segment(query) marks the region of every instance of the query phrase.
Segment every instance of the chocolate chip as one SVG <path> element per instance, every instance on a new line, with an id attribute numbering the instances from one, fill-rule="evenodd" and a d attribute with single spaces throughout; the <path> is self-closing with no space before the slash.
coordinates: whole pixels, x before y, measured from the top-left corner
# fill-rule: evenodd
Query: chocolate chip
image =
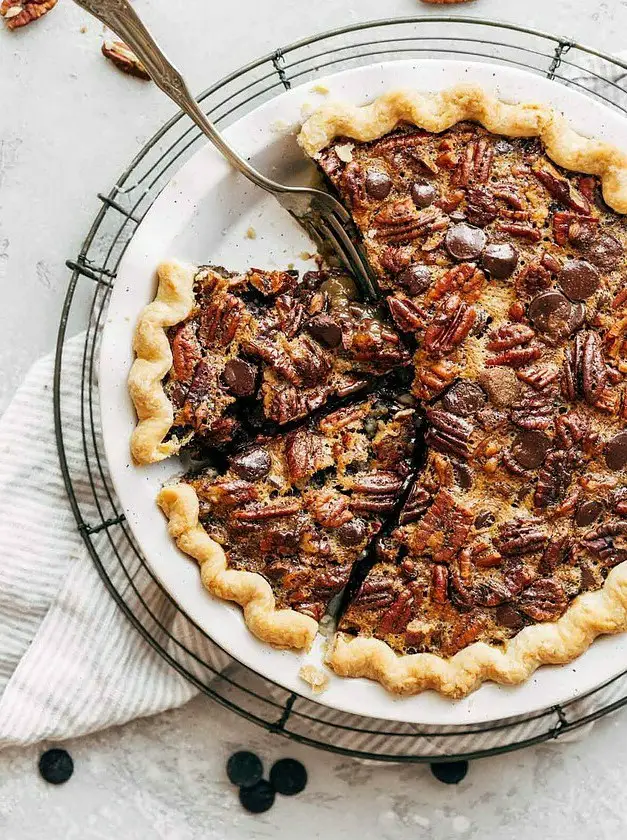
<path id="1" fill-rule="evenodd" d="M 434 185 L 426 181 L 416 181 L 411 188 L 411 196 L 414 203 L 418 208 L 424 208 L 432 204 L 437 197 L 437 191 Z"/>
<path id="2" fill-rule="evenodd" d="M 603 510 L 603 503 L 597 500 L 591 499 L 582 502 L 577 506 L 575 518 L 576 524 L 581 527 L 584 527 L 590 525 L 599 517 Z"/>
<path id="3" fill-rule="evenodd" d="M 467 775 L 468 769 L 468 761 L 455 761 L 453 762 L 443 762 L 433 763 L 430 765 L 431 771 L 435 778 L 446 784 L 458 784 Z"/>
<path id="4" fill-rule="evenodd" d="M 627 431 L 623 431 L 614 436 L 605 446 L 605 458 L 607 466 L 612 470 L 616 471 L 624 468 L 627 464 Z"/>
<path id="5" fill-rule="evenodd" d="M 268 810 L 273 805 L 275 798 L 275 793 L 274 789 L 270 783 L 264 779 L 260 779 L 256 784 L 251 787 L 240 788 L 239 795 L 240 802 L 245 809 L 251 813 L 262 813 Z"/>
<path id="6" fill-rule="evenodd" d="M 455 259 L 462 260 L 474 260 L 480 255 L 486 244 L 487 238 L 483 230 L 479 228 L 473 227 L 465 223 L 459 223 L 450 228 L 446 235 L 445 244 L 448 251 Z"/>
<path id="7" fill-rule="evenodd" d="M 255 386 L 257 374 L 257 368 L 252 364 L 240 358 L 235 358 L 226 363 L 222 376 L 222 380 L 230 392 L 237 396 L 251 396 L 255 391 Z"/>
<path id="8" fill-rule="evenodd" d="M 547 338 L 552 341 L 558 341 L 567 338 L 583 324 L 585 316 L 585 308 L 583 304 L 570 302 L 560 291 L 550 290 L 539 294 L 529 303 L 528 315 L 534 326 Z"/>
<path id="9" fill-rule="evenodd" d="M 248 751 L 239 751 L 230 756 L 227 763 L 226 770 L 229 780 L 234 784 L 240 787 L 252 787 L 262 778 L 263 770 L 262 762 L 256 754 Z"/>
<path id="10" fill-rule="evenodd" d="M 265 449 L 259 448 L 249 449 L 233 456 L 230 461 L 229 466 L 239 477 L 248 481 L 255 481 L 261 479 L 269 472 L 271 465 L 271 459 L 269 454 Z"/>
<path id="11" fill-rule="evenodd" d="M 466 381 L 460 381 L 456 383 L 447 391 L 442 400 L 443 407 L 454 414 L 463 417 L 468 417 L 483 408 L 487 401 L 487 396 L 483 389 L 478 385 L 474 383 Z"/>
<path id="12" fill-rule="evenodd" d="M 603 270 L 608 271 L 613 269 L 623 256 L 623 247 L 619 241 L 608 233 L 601 233 L 596 237 L 588 248 L 586 254 L 592 263 Z"/>
<path id="13" fill-rule="evenodd" d="M 306 787 L 307 781 L 307 772 L 304 766 L 300 761 L 290 758 L 286 758 L 278 761 L 272 766 L 269 778 L 272 785 L 275 791 L 283 795 L 290 796 L 298 794 Z"/>
<path id="14" fill-rule="evenodd" d="M 318 341 L 330 348 L 336 347 L 341 343 L 342 337 L 342 331 L 340 325 L 331 316 L 324 314 L 319 314 L 310 319 L 306 327 L 307 331 Z"/>
<path id="15" fill-rule="evenodd" d="M 425 266 L 411 265 L 398 276 L 398 281 L 411 295 L 418 295 L 425 291 L 431 286 L 432 280 L 432 276 L 430 270 Z"/>
<path id="16" fill-rule="evenodd" d="M 367 531 L 366 523 L 361 519 L 356 517 L 345 523 L 338 528 L 336 533 L 339 540 L 346 545 L 355 545 L 360 543 L 365 538 Z"/>
<path id="17" fill-rule="evenodd" d="M 376 200 L 383 200 L 388 196 L 392 188 L 392 182 L 387 173 L 372 169 L 369 169 L 366 174 L 365 186 L 368 195 Z"/>
<path id="18" fill-rule="evenodd" d="M 531 469 L 539 467 L 544 461 L 549 449 L 551 448 L 551 441 L 546 434 L 532 430 L 521 432 L 517 435 L 512 444 L 512 453 L 517 462 L 525 469 Z"/>
<path id="19" fill-rule="evenodd" d="M 495 612 L 496 619 L 499 624 L 515 631 L 521 630 L 525 624 L 524 619 L 521 614 L 510 605 L 505 604 L 498 607 Z"/>
<path id="20" fill-rule="evenodd" d="M 584 260 L 571 260 L 565 263 L 558 276 L 558 282 L 563 292 L 573 301 L 581 301 L 591 296 L 598 289 L 600 282 L 600 278 L 598 270 L 591 264 Z"/>
<path id="21" fill-rule="evenodd" d="M 515 269 L 518 262 L 518 250 L 510 243 L 496 243 L 487 246 L 482 255 L 482 266 L 493 278 L 500 279 L 504 279 L 510 276 Z"/>
<path id="22" fill-rule="evenodd" d="M 66 750 L 56 748 L 48 750 L 41 755 L 39 762 L 39 771 L 43 779 L 51 784 L 58 785 L 67 782 L 73 774 L 74 768 L 73 760 L 70 755 Z"/>
<path id="23" fill-rule="evenodd" d="M 461 461 L 454 460 L 453 458 L 450 458 L 451 465 L 453 470 L 454 477 L 457 484 L 461 489 L 468 490 L 472 488 L 473 484 L 473 480 L 472 473 L 468 465 Z"/>
<path id="24" fill-rule="evenodd" d="M 474 524 L 475 529 L 479 530 L 490 527 L 495 522 L 495 518 L 494 514 L 490 511 L 482 511 L 475 517 Z"/>

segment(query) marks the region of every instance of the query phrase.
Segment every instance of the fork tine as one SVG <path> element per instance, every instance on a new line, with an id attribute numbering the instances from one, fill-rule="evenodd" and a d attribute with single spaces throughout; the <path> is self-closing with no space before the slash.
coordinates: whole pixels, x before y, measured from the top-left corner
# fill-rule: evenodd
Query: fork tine
<path id="1" fill-rule="evenodd" d="M 372 301 L 380 299 L 380 295 L 376 279 L 360 247 L 356 245 L 349 236 L 340 220 L 332 213 L 325 212 L 317 214 L 317 218 L 310 218 L 311 224 L 323 241 L 330 243 L 333 249 L 344 263 L 347 268 L 353 273 L 365 298 Z"/>

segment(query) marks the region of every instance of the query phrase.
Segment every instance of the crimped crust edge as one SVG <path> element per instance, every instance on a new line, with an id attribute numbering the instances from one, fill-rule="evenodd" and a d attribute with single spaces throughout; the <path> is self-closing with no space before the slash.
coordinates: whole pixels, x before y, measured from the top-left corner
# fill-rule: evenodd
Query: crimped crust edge
<path id="1" fill-rule="evenodd" d="M 269 583 L 258 573 L 229 569 L 224 549 L 207 534 L 199 520 L 199 504 L 197 495 L 193 487 L 182 483 L 163 487 L 157 498 L 158 503 L 168 519 L 168 531 L 182 551 L 195 559 L 199 563 L 202 583 L 210 593 L 222 599 L 236 601 L 243 609 L 245 622 L 250 631 L 259 639 L 278 648 L 288 648 L 300 650 L 309 648 L 317 632 L 318 624 L 314 619 L 290 609 L 278 609 Z"/>
<path id="2" fill-rule="evenodd" d="M 336 137 L 343 136 L 364 142 L 379 138 L 395 128 L 399 122 L 405 121 L 437 134 L 464 120 L 475 120 L 490 132 L 507 136 L 540 137 L 550 158 L 565 169 L 600 176 L 605 202 L 618 213 L 627 213 L 627 155 L 616 147 L 601 141 L 587 138 L 577 133 L 566 119 L 549 105 L 537 103 L 508 104 L 475 85 L 459 85 L 435 94 L 408 90 L 389 91 L 363 107 L 343 102 L 328 102 L 318 109 L 304 122 L 297 140 L 307 155 L 314 157 Z"/>

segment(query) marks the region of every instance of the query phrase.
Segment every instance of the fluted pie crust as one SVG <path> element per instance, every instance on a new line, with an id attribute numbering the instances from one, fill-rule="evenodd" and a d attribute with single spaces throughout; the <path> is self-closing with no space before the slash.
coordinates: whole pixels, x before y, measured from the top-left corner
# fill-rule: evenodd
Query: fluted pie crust
<path id="1" fill-rule="evenodd" d="M 601 588 L 575 597 L 559 620 L 527 626 L 499 648 L 477 641 L 448 658 L 431 653 L 398 654 L 383 640 L 337 633 L 329 645 L 326 661 L 337 675 L 373 679 L 394 694 L 411 695 L 431 688 L 452 699 L 466 696 L 486 680 L 511 686 L 526 681 L 541 664 L 567 664 L 586 650 L 597 636 L 627 631 L 627 562 L 612 568 Z M 437 134 L 464 120 L 476 121 L 493 134 L 515 137 L 540 137 L 548 156 L 562 168 L 600 177 L 605 201 L 617 213 L 627 213 L 627 155 L 615 147 L 577 134 L 564 117 L 547 105 L 504 103 L 476 86 L 460 86 L 432 95 L 407 90 L 390 92 L 363 107 L 331 102 L 318 109 L 304 124 L 297 139 L 304 151 L 314 159 L 337 136 L 364 142 L 381 138 L 403 121 Z M 269 583 L 260 574 L 229 569 L 223 548 L 209 536 L 200 523 L 198 499 L 192 487 L 183 483 L 164 487 L 157 500 L 169 521 L 169 531 L 180 549 L 199 562 L 203 584 L 215 595 L 241 604 L 248 627 L 258 638 L 280 648 L 307 649 L 318 631 L 316 620 L 290 609 L 277 609 Z M 129 388 L 140 419 L 132 439 L 132 454 L 140 465 L 162 459 L 176 452 L 180 445 L 164 439 L 173 422 L 173 411 L 161 383 L 173 363 L 166 329 L 188 317 L 194 305 L 193 286 L 195 268 L 172 262 L 159 267 L 159 290 L 155 301 L 147 306 L 138 324 L 135 340 L 136 359 L 129 378 Z"/>

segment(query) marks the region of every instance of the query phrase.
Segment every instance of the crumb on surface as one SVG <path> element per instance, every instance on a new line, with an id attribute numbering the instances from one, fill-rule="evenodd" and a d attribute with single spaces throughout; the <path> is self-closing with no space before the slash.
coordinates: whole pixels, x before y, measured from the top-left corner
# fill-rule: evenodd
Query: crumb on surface
<path id="1" fill-rule="evenodd" d="M 353 158 L 352 153 L 355 145 L 351 143 L 347 143 L 343 144 L 336 145 L 335 149 L 336 153 L 340 160 L 346 163 L 352 162 Z"/>
<path id="2" fill-rule="evenodd" d="M 86 25 L 82 25 L 79 30 L 81 34 L 84 34 L 88 32 L 88 28 Z"/>
<path id="3" fill-rule="evenodd" d="M 308 665 L 303 665 L 298 672 L 299 677 L 309 684 L 314 693 L 321 693 L 328 687 L 329 681 L 329 676 L 319 667 L 310 664 Z"/>
<path id="4" fill-rule="evenodd" d="M 327 95 L 330 91 L 328 87 L 323 84 L 319 83 L 312 86 L 311 91 L 323 95 Z"/>
<path id="5" fill-rule="evenodd" d="M 254 227 L 250 226 L 246 231 L 246 238 L 253 240 L 257 238 L 257 233 Z"/>
<path id="6" fill-rule="evenodd" d="M 299 255 L 299 258 L 304 261 L 308 261 L 314 259 L 316 255 L 315 253 L 311 253 L 306 251 L 302 251 Z"/>

